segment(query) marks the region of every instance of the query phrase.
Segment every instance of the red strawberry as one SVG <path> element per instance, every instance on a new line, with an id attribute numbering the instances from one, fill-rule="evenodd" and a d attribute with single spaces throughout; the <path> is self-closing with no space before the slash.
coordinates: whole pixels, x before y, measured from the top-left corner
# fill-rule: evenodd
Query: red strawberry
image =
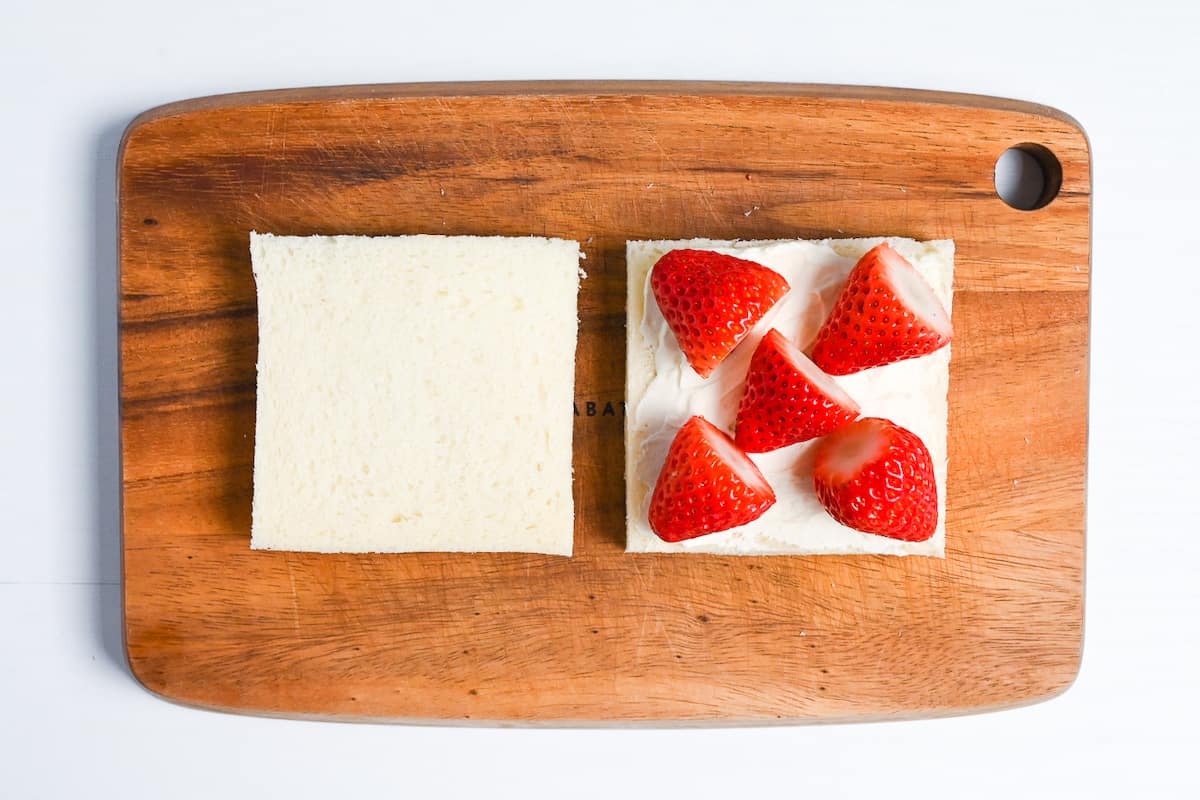
<path id="1" fill-rule="evenodd" d="M 855 266 L 829 317 L 817 335 L 812 351 L 812 360 L 829 374 L 844 375 L 932 353 L 949 343 L 953 337 L 950 317 L 928 284 L 908 261 L 885 242 L 866 253 Z"/>
<path id="2" fill-rule="evenodd" d="M 671 444 L 666 461 L 659 475 L 649 508 L 649 521 L 652 529 L 663 541 L 676 542 L 748 524 L 766 512 L 776 501 L 775 494 L 751 459 L 724 433 L 700 416 L 693 416 L 682 427 Z"/>
<path id="3" fill-rule="evenodd" d="M 751 359 L 744 393 L 736 416 L 735 442 L 749 453 L 761 453 L 826 435 L 857 418 L 860 411 L 858 404 L 829 376 L 823 372 L 777 330 L 772 329 L 761 340 Z"/>
<path id="4" fill-rule="evenodd" d="M 658 260 L 651 273 L 651 287 L 663 316 L 692 367 L 702 377 L 707 378 L 718 365 L 751 330 L 762 317 L 790 288 L 785 279 L 777 273 L 757 263 L 710 251 L 682 249 L 668 252 Z"/>
<path id="5" fill-rule="evenodd" d="M 824 508 L 840 523 L 860 531 L 907 541 L 925 541 L 934 534 L 938 517 L 938 499 L 932 459 L 921 438 L 886 419 L 865 418 L 839 429 L 815 445 L 814 482 L 817 495 Z"/>

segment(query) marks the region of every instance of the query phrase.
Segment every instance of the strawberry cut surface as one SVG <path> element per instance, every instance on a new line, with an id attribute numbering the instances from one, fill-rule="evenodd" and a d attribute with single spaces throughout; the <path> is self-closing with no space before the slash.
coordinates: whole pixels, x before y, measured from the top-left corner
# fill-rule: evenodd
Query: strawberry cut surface
<path id="1" fill-rule="evenodd" d="M 818 333 L 812 348 L 812 361 L 830 375 L 844 375 L 933 353 L 949 343 L 953 335 L 950 317 L 931 287 L 910 263 L 885 241 L 868 252 L 854 266 L 829 316 Z"/>
<path id="2" fill-rule="evenodd" d="M 773 329 L 762 338 L 751 359 L 744 392 L 738 409 L 735 430 L 735 442 L 747 452 L 762 453 L 829 434 L 858 417 L 860 406 L 828 375 L 819 368 L 777 330 Z"/>
<path id="3" fill-rule="evenodd" d="M 774 492 L 751 459 L 724 433 L 702 417 L 693 416 L 680 429 L 672 443 L 652 495 L 648 515 L 651 528 L 663 541 L 676 542 L 748 524 L 761 516 L 777 501 Z"/>
<path id="4" fill-rule="evenodd" d="M 938 522 L 938 497 L 933 461 L 926 446 L 918 436 L 886 419 L 865 418 L 848 425 L 819 441 L 816 447 L 813 478 L 817 496 L 825 510 L 841 524 L 860 531 L 905 541 L 920 542 L 933 536 Z"/>
<path id="5" fill-rule="evenodd" d="M 651 288 L 663 317 L 692 368 L 702 377 L 707 378 L 752 329 L 767 311 L 787 293 L 789 285 L 782 276 L 761 264 L 727 255 L 704 250 L 681 249 L 668 252 L 657 261 L 651 272 Z"/>

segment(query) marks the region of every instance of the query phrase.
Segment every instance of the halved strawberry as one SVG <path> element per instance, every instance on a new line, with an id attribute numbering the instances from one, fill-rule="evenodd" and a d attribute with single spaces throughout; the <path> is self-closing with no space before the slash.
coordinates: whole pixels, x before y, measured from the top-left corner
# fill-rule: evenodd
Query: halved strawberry
<path id="1" fill-rule="evenodd" d="M 735 442 L 747 452 L 761 453 L 826 435 L 857 418 L 861 408 L 831 377 L 822 371 L 776 329 L 772 329 L 762 338 L 751 359 L 746 379 L 745 390 L 738 409 L 735 428 Z"/>
<path id="2" fill-rule="evenodd" d="M 864 418 L 842 428 L 817 443 L 815 452 L 814 484 L 818 498 L 826 510 L 840 523 L 860 531 L 907 541 L 925 541 L 934 534 L 938 518 L 938 498 L 933 463 L 927 448 L 918 436 L 888 420 L 877 418 Z"/>
<path id="3" fill-rule="evenodd" d="M 812 351 L 812 360 L 830 375 L 844 375 L 932 353 L 952 341 L 951 318 L 927 282 L 905 258 L 885 242 L 868 251 L 856 264 L 830 315 L 818 333 Z"/>
<path id="4" fill-rule="evenodd" d="M 669 251 L 657 261 L 651 273 L 651 287 L 663 316 L 692 367 L 700 376 L 706 378 L 749 332 L 762 317 L 790 288 L 785 279 L 777 273 L 757 263 L 710 251 L 687 249 Z"/>
<path id="5" fill-rule="evenodd" d="M 775 494 L 755 464 L 729 437 L 702 417 L 693 415 L 681 428 L 672 443 L 654 490 L 649 509 L 649 521 L 652 529 L 663 541 L 676 542 L 747 524 L 758 518 L 776 502 Z"/>

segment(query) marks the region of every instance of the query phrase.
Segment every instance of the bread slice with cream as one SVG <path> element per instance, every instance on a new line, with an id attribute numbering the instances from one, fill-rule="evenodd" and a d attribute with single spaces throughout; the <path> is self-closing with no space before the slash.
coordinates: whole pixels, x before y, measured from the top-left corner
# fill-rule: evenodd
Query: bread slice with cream
<path id="1" fill-rule="evenodd" d="M 700 415 L 727 432 L 733 426 L 750 358 L 763 335 L 775 327 L 802 348 L 807 347 L 828 315 L 856 261 L 884 238 L 742 242 L 702 240 L 628 242 L 626 474 L 627 551 L 759 555 L 874 554 L 944 556 L 945 540 L 949 345 L 930 355 L 836 378 L 837 383 L 860 405 L 863 416 L 885 416 L 920 436 L 933 458 L 940 510 L 936 532 L 925 542 L 909 542 L 863 533 L 838 524 L 822 507 L 813 488 L 811 449 L 815 441 L 802 442 L 767 453 L 749 455 L 775 491 L 777 503 L 751 524 L 679 542 L 667 543 L 653 533 L 647 517 L 652 493 L 674 435 L 692 415 Z M 688 363 L 659 310 L 649 282 L 652 267 L 667 251 L 684 248 L 714 250 L 758 263 L 783 275 L 791 288 L 706 380 L 699 377 Z M 946 310 L 951 309 L 954 257 L 954 241 L 886 240 L 925 277 Z"/>

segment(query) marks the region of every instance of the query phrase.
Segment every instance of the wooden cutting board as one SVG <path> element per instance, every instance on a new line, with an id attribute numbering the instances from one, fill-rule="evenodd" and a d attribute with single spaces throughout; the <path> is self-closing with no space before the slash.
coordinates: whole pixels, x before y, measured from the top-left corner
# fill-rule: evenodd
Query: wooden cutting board
<path id="1" fill-rule="evenodd" d="M 1063 692 L 1078 671 L 1082 633 L 1089 298 L 1090 166 L 1087 137 L 1073 120 L 1047 107 L 971 96 L 861 88 L 711 83 L 511 83 L 376 86 L 270 92 L 193 100 L 146 112 L 126 132 L 119 168 L 121 386 L 125 633 L 132 673 L 151 691 L 184 704 L 264 714 L 359 719 L 582 723 L 718 723 L 880 718 L 948 714 L 1033 702 Z M 624 242 L 628 239 L 849 237 L 883 234 L 957 240 L 950 398 L 947 559 L 623 555 Z M 581 289 L 575 439 L 576 556 L 572 559 L 520 554 L 317 555 L 250 551 L 257 306 L 246 238 L 251 229 L 282 234 L 485 234 L 557 236 L 582 242 L 589 277 Z M 1058 196 L 1037 211 L 1012 210 L 994 192 L 993 165 L 1006 147 L 1041 145 L 1062 168 Z M 505 397 L 480 397 L 476 414 L 505 416 Z"/>

